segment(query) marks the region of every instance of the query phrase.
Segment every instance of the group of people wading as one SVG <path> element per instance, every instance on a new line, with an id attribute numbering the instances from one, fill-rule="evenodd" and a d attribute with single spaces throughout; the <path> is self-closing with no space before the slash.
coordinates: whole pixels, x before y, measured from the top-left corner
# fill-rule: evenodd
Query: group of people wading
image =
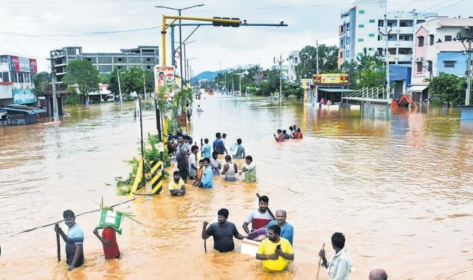
<path id="1" fill-rule="evenodd" d="M 228 221 L 229 209 L 221 208 L 217 213 L 218 222 L 209 224 L 206 220 L 203 224 L 201 236 L 205 240 L 212 236 L 214 240 L 214 250 L 223 253 L 233 251 L 235 247 L 233 237 L 240 240 L 249 239 L 260 242 L 255 257 L 258 260 L 262 261 L 262 265 L 265 270 L 276 272 L 287 270 L 289 264 L 295 257 L 293 249 L 294 237 L 294 227 L 286 221 L 287 217 L 287 211 L 281 209 L 276 211 L 274 215 L 268 207 L 270 199 L 264 195 L 259 197 L 258 208 L 251 211 L 241 226 L 246 235 L 241 234 L 234 223 Z M 175 136 L 170 136 L 171 142 L 169 148 L 170 152 L 174 151 L 178 170 L 173 172 L 173 177 L 168 186 L 170 194 L 174 196 L 181 196 L 186 194 L 186 186 L 188 179 L 193 180 L 192 186 L 206 189 L 213 188 L 213 176 L 223 175 L 225 181 L 237 181 L 238 166 L 232 159 L 245 159 L 245 165 L 239 173 L 245 172 L 245 182 L 256 182 L 256 167 L 251 156 L 247 155 L 241 139 L 237 139 L 236 144 L 228 151 L 226 147 L 226 134 L 216 133 L 216 138 L 211 146 L 208 139 L 201 141 L 201 147 L 191 144 L 193 140 L 191 136 L 178 132 Z M 328 262 L 324 248 L 319 253 L 320 260 L 319 265 L 325 267 L 331 280 L 348 280 L 352 267 L 352 261 L 348 252 L 345 248 L 345 236 L 339 232 L 335 232 L 331 237 L 331 244 L 334 251 L 333 257 Z M 83 247 L 84 235 L 83 231 L 75 221 L 75 216 L 72 211 L 68 210 L 63 213 L 65 223 L 69 229 L 66 235 L 56 223 L 55 229 L 62 237 L 66 243 L 67 264 L 69 270 L 79 267 L 84 263 Z M 96 236 L 102 242 L 106 259 L 121 258 L 114 229 L 105 228 L 101 236 L 94 230 Z M 275 138 L 278 143 L 290 139 L 299 139 L 303 138 L 301 130 L 294 125 L 289 128 L 290 133 L 279 130 Z M 383 269 L 375 269 L 369 273 L 369 280 L 387 280 L 388 276 Z M 225 162 L 222 166 L 218 159 L 219 155 L 225 155 Z M 172 143 L 172 139 L 176 139 L 178 143 Z M 201 159 L 198 160 L 199 149 Z"/>

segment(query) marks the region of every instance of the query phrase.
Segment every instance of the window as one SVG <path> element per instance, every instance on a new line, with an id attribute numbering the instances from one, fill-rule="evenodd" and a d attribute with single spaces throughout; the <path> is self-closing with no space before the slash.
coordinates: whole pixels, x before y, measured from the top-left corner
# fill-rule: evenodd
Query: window
<path id="1" fill-rule="evenodd" d="M 399 41 L 412 41 L 413 39 L 412 40 L 412 35 L 404 34 L 400 34 L 399 37 Z"/>
<path id="2" fill-rule="evenodd" d="M 382 35 L 378 35 L 378 41 L 380 41 L 384 40 L 384 37 Z"/>
<path id="3" fill-rule="evenodd" d="M 340 27 L 340 34 L 343 34 L 344 32 L 344 27 L 342 24 Z"/>
<path id="4" fill-rule="evenodd" d="M 373 38 L 374 36 L 375 38 L 375 34 L 371 33 L 370 35 L 369 33 L 369 37 Z"/>
<path id="5" fill-rule="evenodd" d="M 122 62 L 122 58 L 118 58 L 118 62 Z"/>
<path id="6" fill-rule="evenodd" d="M 122 68 L 122 66 L 118 66 L 117 68 L 121 70 Z"/>
<path id="7" fill-rule="evenodd" d="M 365 10 L 359 10 L 359 14 L 365 14 Z"/>
<path id="8" fill-rule="evenodd" d="M 456 61 L 444 61 L 444 67 L 447 68 L 455 68 L 455 65 Z"/>
<path id="9" fill-rule="evenodd" d="M 359 38 L 358 41 L 359 42 L 364 42 L 364 39 L 363 38 Z"/>
<path id="10" fill-rule="evenodd" d="M 340 58 L 343 58 L 343 51 L 341 51 L 340 54 Z"/>
<path id="11" fill-rule="evenodd" d="M 24 82 L 24 77 L 23 73 L 18 73 L 19 75 L 19 81 L 17 82 L 22 83 Z"/>
<path id="12" fill-rule="evenodd" d="M 413 20 L 401 20 L 400 23 L 400 27 L 413 27 L 413 22 L 414 24 Z"/>
<path id="13" fill-rule="evenodd" d="M 389 53 L 392 55 L 396 55 L 397 51 L 396 48 L 389 48 Z"/>
<path id="14" fill-rule="evenodd" d="M 343 47 L 344 45 L 344 38 L 341 38 L 340 41 L 340 47 Z"/>
<path id="15" fill-rule="evenodd" d="M 416 65 L 417 66 L 416 69 L 417 73 L 422 73 L 423 71 L 423 66 L 422 62 L 417 62 Z"/>
<path id="16" fill-rule="evenodd" d="M 9 79 L 9 73 L 7 72 L 1 72 L 0 75 L 0 79 L 4 82 L 10 82 Z"/>
<path id="17" fill-rule="evenodd" d="M 151 69 L 151 66 L 147 66 L 147 69 Z"/>
<path id="18" fill-rule="evenodd" d="M 364 28 L 364 24 L 359 24 L 358 27 L 360 28 Z"/>
<path id="19" fill-rule="evenodd" d="M 432 72 L 432 68 L 433 62 L 432 61 L 428 61 L 428 68 L 427 68 L 429 72 Z"/>
<path id="20" fill-rule="evenodd" d="M 346 38 L 346 45 L 349 45 L 350 41 L 349 39 L 351 38 L 347 37 Z"/>
<path id="21" fill-rule="evenodd" d="M 398 20 L 387 20 L 388 27 L 393 28 L 391 27 L 396 27 L 398 26 L 397 21 Z"/>
<path id="22" fill-rule="evenodd" d="M 423 23 L 426 21 L 424 20 L 417 20 L 417 24 Z"/>
<path id="23" fill-rule="evenodd" d="M 86 60 L 91 62 L 92 60 L 92 58 L 86 58 Z"/>
<path id="24" fill-rule="evenodd" d="M 413 53 L 413 52 L 412 48 L 399 48 L 399 54 L 406 55 L 412 55 Z"/>
<path id="25" fill-rule="evenodd" d="M 384 52 L 383 48 L 378 48 L 377 51 L 380 56 L 383 56 L 383 50 Z"/>
<path id="26" fill-rule="evenodd" d="M 294 59 L 294 63 L 297 64 L 298 64 L 298 58 L 296 56 Z"/>
<path id="27" fill-rule="evenodd" d="M 375 23 L 377 21 L 374 19 L 370 19 L 369 22 L 371 23 Z"/>
<path id="28" fill-rule="evenodd" d="M 424 45 L 424 38 L 425 37 L 421 36 L 419 37 L 418 38 L 418 47 L 423 47 Z"/>
<path id="29" fill-rule="evenodd" d="M 346 53 L 346 57 L 349 58 L 349 50 L 347 50 Z"/>
<path id="30" fill-rule="evenodd" d="M 388 37 L 388 41 L 397 41 L 397 34 L 389 34 Z"/>
<path id="31" fill-rule="evenodd" d="M 450 35 L 446 35 L 445 38 L 445 42 L 447 42 L 452 41 L 452 36 Z"/>
<path id="32" fill-rule="evenodd" d="M 429 37 L 430 45 L 434 45 L 435 41 L 434 35 L 429 35 Z"/>
<path id="33" fill-rule="evenodd" d="M 384 25 L 384 20 L 378 20 L 378 27 L 383 27 Z"/>
<path id="34" fill-rule="evenodd" d="M 350 29 L 350 25 L 348 22 L 346 26 L 346 31 L 349 31 Z"/>

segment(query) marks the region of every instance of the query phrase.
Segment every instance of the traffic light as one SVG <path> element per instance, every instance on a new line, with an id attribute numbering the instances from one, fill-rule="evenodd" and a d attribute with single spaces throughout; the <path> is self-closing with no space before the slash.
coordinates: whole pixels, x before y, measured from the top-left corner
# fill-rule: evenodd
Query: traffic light
<path id="1" fill-rule="evenodd" d="M 220 26 L 227 27 L 239 27 L 240 25 L 240 23 L 226 23 L 215 21 L 212 22 L 213 26 L 220 27 Z M 235 18 L 219 17 L 213 17 L 213 19 L 220 20 L 220 19 L 229 20 L 235 20 L 240 21 L 239 18 Z"/>

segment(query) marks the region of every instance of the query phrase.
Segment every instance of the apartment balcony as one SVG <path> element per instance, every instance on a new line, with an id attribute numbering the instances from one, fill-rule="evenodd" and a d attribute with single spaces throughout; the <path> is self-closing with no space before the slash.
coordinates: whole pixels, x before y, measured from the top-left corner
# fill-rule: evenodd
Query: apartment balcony
<path id="1" fill-rule="evenodd" d="M 414 27 L 393 27 L 392 29 L 393 31 L 391 32 L 402 34 L 413 34 L 414 32 Z"/>
<path id="2" fill-rule="evenodd" d="M 414 41 L 390 41 L 389 43 L 389 47 L 392 48 L 413 48 L 414 44 Z"/>
<path id="3" fill-rule="evenodd" d="M 413 56 L 412 54 L 408 55 L 404 54 L 398 54 L 397 56 L 397 60 L 400 62 L 412 62 Z"/>

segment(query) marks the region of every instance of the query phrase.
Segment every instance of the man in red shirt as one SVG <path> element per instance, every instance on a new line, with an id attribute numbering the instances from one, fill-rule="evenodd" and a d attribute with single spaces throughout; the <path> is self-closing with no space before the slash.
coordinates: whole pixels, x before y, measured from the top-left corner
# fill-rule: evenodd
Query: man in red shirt
<path id="1" fill-rule="evenodd" d="M 108 228 L 104 228 L 102 232 L 102 236 L 100 236 L 97 229 L 96 228 L 93 232 L 100 241 L 102 242 L 104 251 L 105 259 L 111 259 L 120 258 L 121 254 L 116 240 L 116 233 L 114 229 L 110 227 L 106 227 Z"/>

